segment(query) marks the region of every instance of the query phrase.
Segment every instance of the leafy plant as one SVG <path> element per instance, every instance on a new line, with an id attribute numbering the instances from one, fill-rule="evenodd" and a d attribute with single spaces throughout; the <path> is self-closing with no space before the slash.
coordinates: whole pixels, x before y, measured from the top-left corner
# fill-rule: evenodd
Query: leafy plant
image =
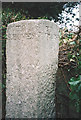
<path id="1" fill-rule="evenodd" d="M 79 75 L 78 78 L 72 77 L 69 82 L 71 90 L 70 94 L 69 95 L 71 99 L 72 100 L 74 105 L 76 108 L 77 112 L 80 112 L 81 107 L 80 109 L 81 105 L 80 107 L 81 101 L 81 75 Z"/>
<path id="2" fill-rule="evenodd" d="M 70 106 L 75 106 L 77 112 L 79 112 L 80 114 L 79 114 L 81 118 L 81 30 L 81 29 L 79 26 L 79 31 L 76 32 L 78 33 L 71 33 L 73 32 L 66 30 L 68 29 L 60 30 L 59 36 L 60 34 L 60 44 L 59 42 L 60 48 L 60 53 L 59 66 L 65 67 L 66 65 L 67 67 L 67 69 L 70 75 L 70 79 L 68 83 L 69 83 L 70 91 L 69 95 L 70 99 Z"/>
<path id="3" fill-rule="evenodd" d="M 80 114 L 79 114 L 81 118 L 81 54 L 80 50 L 81 52 L 81 46 L 80 48 L 81 44 L 81 40 L 80 42 L 81 36 L 80 37 L 81 32 L 81 28 L 79 28 L 79 30 L 77 34 L 77 38 L 76 36 L 75 42 L 74 40 L 72 46 L 73 44 L 73 48 L 72 53 L 69 59 L 71 60 L 72 58 L 76 63 L 76 67 L 74 68 L 75 72 L 75 77 L 72 77 L 69 82 L 71 90 L 70 94 L 69 94 L 71 99 L 73 102 L 76 108 L 77 112 L 79 112 Z"/>

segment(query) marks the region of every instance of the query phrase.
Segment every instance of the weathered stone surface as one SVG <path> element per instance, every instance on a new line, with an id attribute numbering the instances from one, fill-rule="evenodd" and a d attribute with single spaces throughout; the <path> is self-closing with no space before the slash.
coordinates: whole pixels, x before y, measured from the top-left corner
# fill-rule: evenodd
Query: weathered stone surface
<path id="1" fill-rule="evenodd" d="M 7 71 L 6 90 L 6 95 L 7 99 L 6 104 L 6 118 L 55 118 L 55 100 L 54 102 L 55 94 L 55 74 L 57 70 L 58 66 L 58 51 L 59 45 L 58 30 L 59 30 L 56 24 L 55 23 L 48 20 L 24 20 L 12 23 L 11 22 L 8 26 L 7 31 L 6 53 L 6 59 Z"/>

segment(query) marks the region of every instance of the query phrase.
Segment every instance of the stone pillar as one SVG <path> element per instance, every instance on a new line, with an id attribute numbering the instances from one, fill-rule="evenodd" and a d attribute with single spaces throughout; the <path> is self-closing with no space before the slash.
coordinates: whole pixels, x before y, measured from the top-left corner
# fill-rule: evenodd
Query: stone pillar
<path id="1" fill-rule="evenodd" d="M 15 22 L 8 24 L 7 31 L 6 53 L 6 62 L 7 70 L 6 89 L 6 99 L 7 97 L 6 104 L 6 118 L 55 118 L 55 86 L 56 88 L 55 81 L 56 80 L 55 76 L 58 66 L 58 61 L 59 41 L 59 29 L 55 23 L 48 20 L 20 20 L 22 21 Z"/>

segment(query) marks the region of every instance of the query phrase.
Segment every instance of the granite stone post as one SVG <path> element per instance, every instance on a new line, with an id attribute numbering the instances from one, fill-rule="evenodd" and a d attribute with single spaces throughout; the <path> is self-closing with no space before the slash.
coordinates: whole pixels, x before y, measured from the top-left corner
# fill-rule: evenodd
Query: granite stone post
<path id="1" fill-rule="evenodd" d="M 55 76 L 57 71 L 58 65 L 58 61 L 59 41 L 59 29 L 57 25 L 55 23 L 48 20 L 20 20 L 22 21 L 15 22 L 8 24 L 7 31 L 6 51 L 6 65 L 7 69 L 6 90 L 6 118 L 55 118 L 55 93 L 56 83 L 55 85 L 56 78 Z"/>

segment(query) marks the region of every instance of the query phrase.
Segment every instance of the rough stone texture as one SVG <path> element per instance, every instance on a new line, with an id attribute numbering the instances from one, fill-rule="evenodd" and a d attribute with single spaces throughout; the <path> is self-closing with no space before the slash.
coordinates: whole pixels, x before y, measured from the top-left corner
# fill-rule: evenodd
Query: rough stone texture
<path id="1" fill-rule="evenodd" d="M 6 59 L 7 71 L 6 90 L 6 98 L 7 96 L 6 105 L 6 118 L 55 118 L 55 101 L 54 103 L 55 95 L 55 74 L 57 70 L 58 66 L 58 58 L 59 40 L 58 33 L 59 29 L 55 23 L 48 20 L 22 20 L 20 21 L 8 24 L 7 33 L 6 52 Z"/>

